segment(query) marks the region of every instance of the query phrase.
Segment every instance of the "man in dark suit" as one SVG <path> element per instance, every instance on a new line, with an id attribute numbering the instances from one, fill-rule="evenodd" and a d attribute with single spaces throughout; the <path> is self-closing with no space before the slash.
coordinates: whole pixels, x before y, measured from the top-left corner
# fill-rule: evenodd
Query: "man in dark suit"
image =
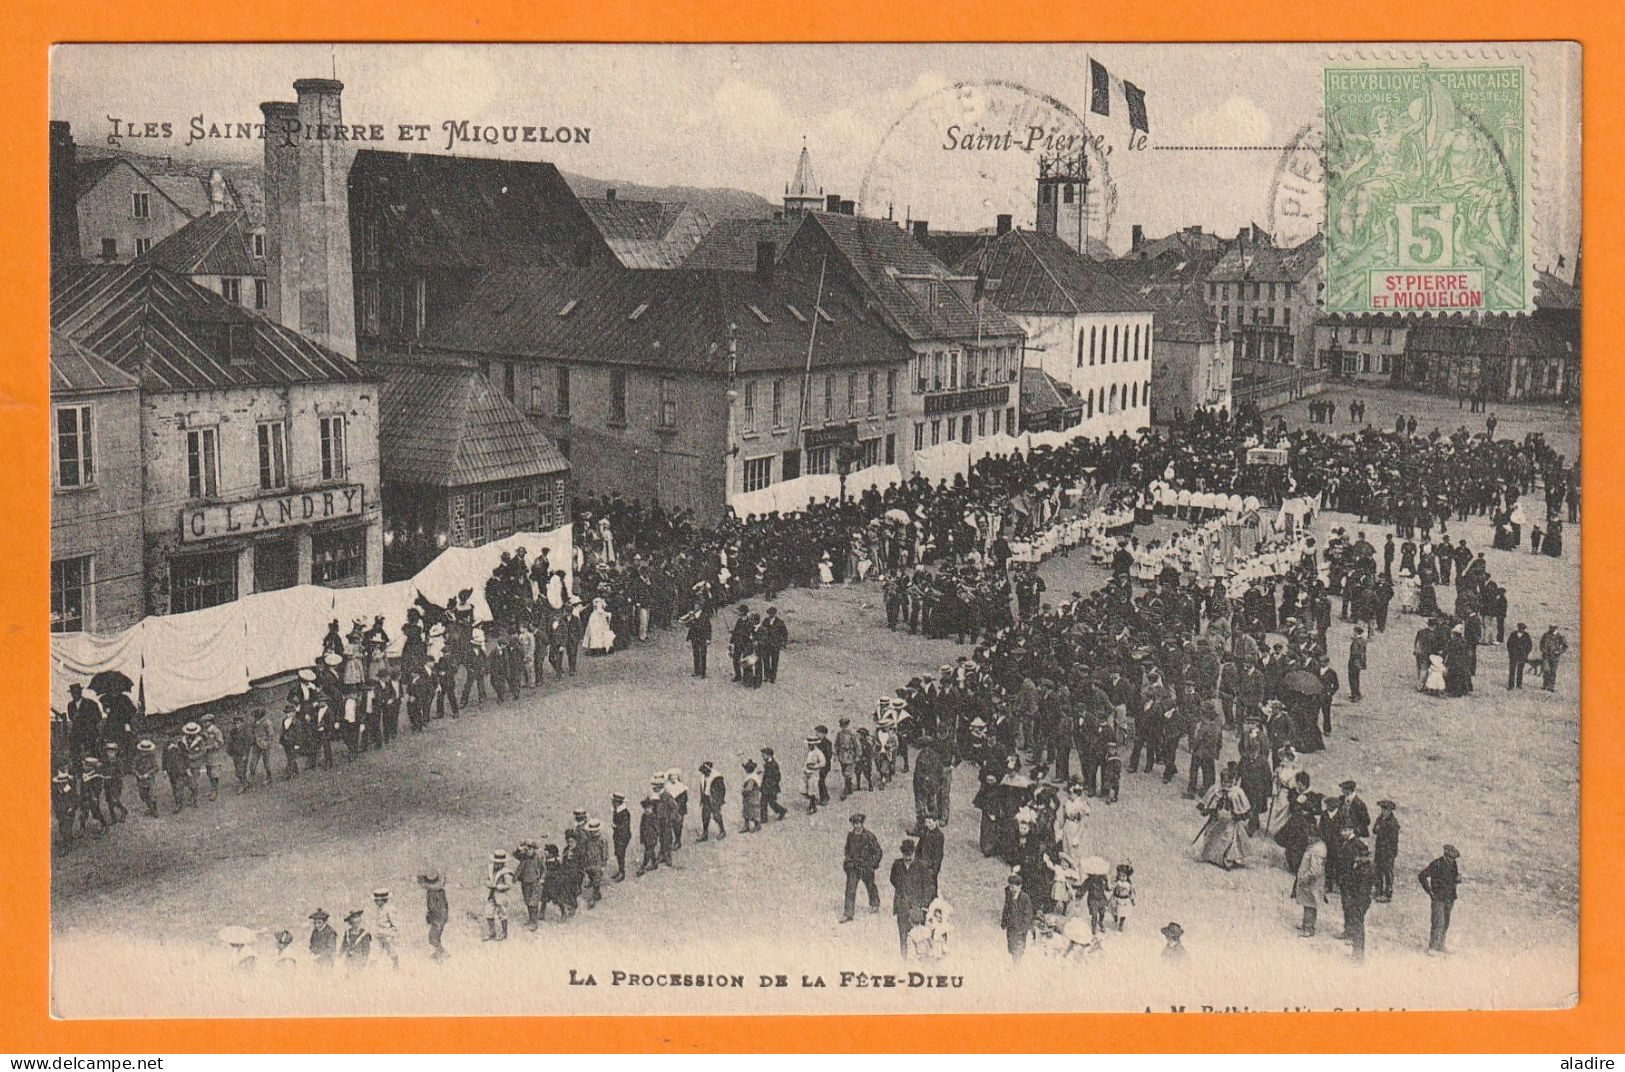
<path id="1" fill-rule="evenodd" d="M 697 606 L 687 617 L 687 638 L 691 647 L 693 663 L 692 676 L 704 679 L 707 675 L 707 663 L 708 649 L 713 633 L 710 615 Z"/>
<path id="2" fill-rule="evenodd" d="M 762 763 L 761 796 L 761 821 L 765 824 L 769 810 L 774 812 L 779 820 L 786 818 L 787 810 L 779 802 L 779 797 L 782 790 L 782 771 L 774 755 L 773 749 L 769 747 L 761 749 Z"/>
<path id="3" fill-rule="evenodd" d="M 614 793 L 612 797 L 612 842 L 618 870 L 612 879 L 617 882 L 624 881 L 626 854 L 632 838 L 632 816 L 626 804 L 624 794 Z"/>
<path id="4" fill-rule="evenodd" d="M 878 839 L 863 826 L 866 818 L 862 813 L 855 813 L 850 817 L 851 829 L 844 844 L 843 867 L 845 874 L 845 889 L 843 913 L 839 922 L 850 922 L 854 917 L 857 890 L 860 883 L 864 886 L 868 895 L 871 912 L 878 913 L 880 902 L 879 894 L 875 881 L 875 874 L 883 855 Z"/>
<path id="5" fill-rule="evenodd" d="M 1025 951 L 1028 939 L 1034 925 L 1035 910 L 1030 897 L 1024 890 L 1021 876 L 1013 873 L 1007 881 L 1003 911 L 1001 917 L 1001 925 L 1007 935 L 1007 948 L 1014 963 L 1019 963 Z"/>
<path id="6" fill-rule="evenodd" d="M 734 671 L 733 682 L 744 682 L 744 673 L 743 658 L 752 650 L 755 637 L 755 624 L 752 620 L 747 605 L 741 604 L 738 609 L 738 616 L 730 631 L 730 654 Z"/>
<path id="7" fill-rule="evenodd" d="M 925 888 L 924 904 L 928 904 L 937 897 L 939 877 L 945 854 L 945 835 L 935 814 L 927 814 L 923 820 L 923 828 L 918 838 L 916 848 L 916 859 L 922 871 L 922 884 Z"/>
<path id="8" fill-rule="evenodd" d="M 1533 638 L 1527 631 L 1525 623 L 1520 622 L 1513 633 L 1507 637 L 1505 644 L 1508 658 L 1508 670 L 1507 689 L 1522 688 L 1524 674 L 1533 646 Z"/>
<path id="9" fill-rule="evenodd" d="M 726 799 L 726 791 L 723 776 L 715 771 L 712 763 L 707 761 L 700 764 L 699 771 L 701 775 L 700 804 L 702 827 L 698 840 L 706 842 L 712 820 L 717 824 L 719 839 L 726 837 L 726 826 L 723 816 L 723 809 Z"/>
<path id="10" fill-rule="evenodd" d="M 788 641 L 788 629 L 782 618 L 779 617 L 776 607 L 770 606 L 757 630 L 756 641 L 758 653 L 761 659 L 761 671 L 762 681 L 775 684 L 780 656 Z"/>
<path id="11" fill-rule="evenodd" d="M 916 844 L 911 840 L 904 840 L 900 846 L 901 857 L 893 863 L 889 879 L 893 890 L 893 913 L 898 929 L 900 955 L 907 958 L 909 930 L 916 924 L 923 921 L 926 909 L 930 902 L 924 898 L 925 891 L 922 884 L 922 876 L 926 870 L 916 857 Z"/>
<path id="12" fill-rule="evenodd" d="M 1427 953 L 1434 956 L 1449 952 L 1445 945 L 1459 882 L 1458 851 L 1454 846 L 1446 844 L 1441 855 L 1418 874 L 1419 883 L 1431 898 L 1430 938 Z"/>

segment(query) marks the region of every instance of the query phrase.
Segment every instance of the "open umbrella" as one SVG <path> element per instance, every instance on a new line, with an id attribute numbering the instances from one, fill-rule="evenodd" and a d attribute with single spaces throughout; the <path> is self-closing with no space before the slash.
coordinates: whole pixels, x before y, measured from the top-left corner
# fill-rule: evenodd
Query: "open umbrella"
<path id="1" fill-rule="evenodd" d="M 105 670 L 96 673 L 89 681 L 89 688 L 99 695 L 121 694 L 131 691 L 134 685 L 130 678 L 122 672 L 117 670 Z"/>
<path id="2" fill-rule="evenodd" d="M 226 944 L 236 946 L 244 946 L 253 944 L 256 938 L 256 932 L 252 929 L 238 924 L 221 928 L 218 932 L 219 939 Z"/>
<path id="3" fill-rule="evenodd" d="M 1283 680 L 1283 688 L 1298 695 L 1311 697 L 1320 696 L 1323 691 L 1323 684 L 1317 676 L 1305 670 L 1295 670 L 1288 673 Z"/>
<path id="4" fill-rule="evenodd" d="M 1078 865 L 1080 871 L 1085 875 L 1099 875 L 1103 876 L 1109 873 L 1110 866 L 1105 859 L 1097 855 L 1085 857 Z"/>
<path id="5" fill-rule="evenodd" d="M 906 511 L 899 508 L 892 508 L 885 513 L 885 518 L 892 521 L 907 524 L 912 520 Z"/>

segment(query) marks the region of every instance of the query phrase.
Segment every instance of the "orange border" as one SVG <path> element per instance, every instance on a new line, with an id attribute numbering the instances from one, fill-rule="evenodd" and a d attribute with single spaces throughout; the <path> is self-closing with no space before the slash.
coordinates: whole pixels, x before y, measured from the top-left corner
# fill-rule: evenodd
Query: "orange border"
<path id="1" fill-rule="evenodd" d="M 1581 1004 L 1562 1012 L 1178 1016 L 1078 1015 L 697 1018 L 413 1019 L 324 1021 L 315 1032 L 286 1021 L 55 1022 L 47 1014 L 48 838 L 46 707 L 49 497 L 46 420 L 47 199 L 46 188 L 47 50 L 52 41 L 235 40 L 535 40 L 539 32 L 559 40 L 1279 40 L 1366 40 L 1575 39 L 1583 43 L 1585 196 L 1587 289 L 1585 410 L 1589 521 L 1595 533 L 1622 520 L 1617 486 L 1601 476 L 1622 455 L 1620 428 L 1601 419 L 1615 412 L 1625 372 L 1609 364 L 1625 347 L 1610 292 L 1620 273 L 1618 221 L 1625 218 L 1625 185 L 1607 171 L 1625 156 L 1614 82 L 1625 63 L 1620 8 L 1596 1 L 1559 10 L 1518 0 L 1372 0 L 1337 11 L 1255 0 L 1210 0 L 1202 5 L 1082 4 L 1037 0 L 976 10 L 958 0 L 818 0 L 767 12 L 744 0 L 639 4 L 618 0 L 574 5 L 502 0 L 468 16 L 437 0 L 353 0 L 341 8 L 294 2 L 219 7 L 163 0 L 94 4 L 26 0 L 8 8 L 0 68 L 11 72 L 0 106 L 8 160 L 0 172 L 6 255 L 0 262 L 0 305 L 10 354 L 0 413 L 0 502 L 8 503 L 0 677 L 9 687 L 0 765 L 0 811 L 13 852 L 0 873 L 0 954 L 7 980 L 0 1050 L 37 1053 L 274 1051 L 290 1047 L 360 1052 L 522 1050 L 541 1044 L 557 1050 L 1025 1050 L 1038 1049 L 1248 1051 L 1340 1049 L 1610 1052 L 1623 1048 L 1625 916 L 1617 909 L 1625 865 L 1611 822 L 1625 764 L 1625 694 L 1616 675 L 1597 672 L 1625 655 L 1604 627 L 1625 542 L 1585 541 L 1582 787 Z"/>

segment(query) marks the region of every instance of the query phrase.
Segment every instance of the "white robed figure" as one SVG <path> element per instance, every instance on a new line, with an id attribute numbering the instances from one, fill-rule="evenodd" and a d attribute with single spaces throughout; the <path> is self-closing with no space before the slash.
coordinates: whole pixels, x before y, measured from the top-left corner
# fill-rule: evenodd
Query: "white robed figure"
<path id="1" fill-rule="evenodd" d="M 611 627 L 611 615 L 604 600 L 600 597 L 594 599 L 591 614 L 587 622 L 583 638 L 583 649 L 589 653 L 605 654 L 613 649 L 616 636 Z"/>

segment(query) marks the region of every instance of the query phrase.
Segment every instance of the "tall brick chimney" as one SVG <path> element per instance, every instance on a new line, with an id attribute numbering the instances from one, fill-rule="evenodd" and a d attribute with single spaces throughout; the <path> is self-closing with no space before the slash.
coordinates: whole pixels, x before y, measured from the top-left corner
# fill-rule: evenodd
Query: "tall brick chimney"
<path id="1" fill-rule="evenodd" d="M 291 238 L 295 225 L 290 209 L 297 180 L 296 153 L 297 149 L 298 105 L 292 102 L 265 102 L 260 105 L 265 122 L 264 149 L 264 201 L 268 290 L 267 317 L 290 326 L 297 327 L 297 286 L 294 279 L 299 259 L 291 253 L 284 257 L 285 239 L 291 252 L 296 249 Z"/>
<path id="2" fill-rule="evenodd" d="M 281 322 L 352 360 L 356 355 L 353 282 L 347 201 L 347 174 L 351 158 L 345 144 L 319 135 L 342 124 L 340 100 L 343 84 L 335 79 L 313 78 L 294 82 L 297 104 L 262 104 L 268 127 L 266 140 L 267 270 L 274 283 L 274 314 Z M 291 136 L 282 136 L 292 118 L 297 124 Z M 269 128 L 274 116 L 279 129 Z"/>
<path id="3" fill-rule="evenodd" d="M 50 263 L 53 268 L 81 260 L 80 236 L 77 213 L 77 153 L 69 122 L 52 120 L 49 125 L 49 191 Z"/>

